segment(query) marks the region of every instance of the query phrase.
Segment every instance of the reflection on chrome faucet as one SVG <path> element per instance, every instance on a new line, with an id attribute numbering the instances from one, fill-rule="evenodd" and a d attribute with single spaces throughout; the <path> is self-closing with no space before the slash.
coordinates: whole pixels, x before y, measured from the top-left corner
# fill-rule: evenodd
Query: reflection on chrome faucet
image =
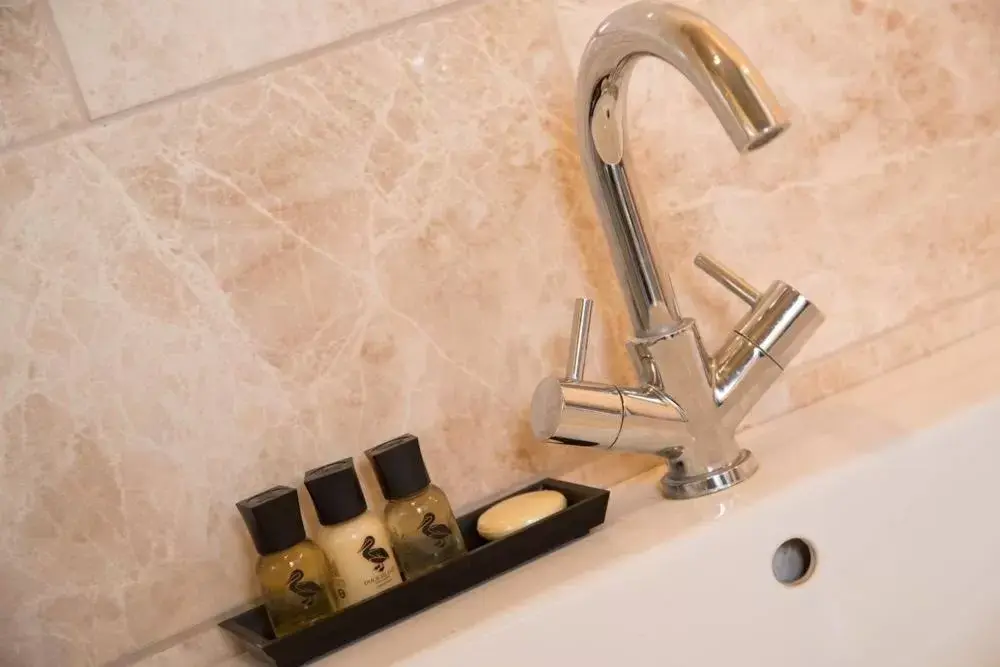
<path id="1" fill-rule="evenodd" d="M 624 120 L 625 97 L 632 69 L 640 56 L 654 56 L 674 66 L 700 91 L 741 153 L 766 145 L 789 125 L 767 84 L 736 45 L 723 32 L 699 14 L 668 4 L 645 1 L 626 6 L 610 15 L 597 29 L 583 55 L 578 79 L 577 112 L 583 162 L 636 335 L 626 346 L 639 377 L 639 387 L 624 387 L 583 381 L 592 302 L 578 299 L 573 325 L 570 355 L 565 377 L 542 380 L 532 400 L 532 426 L 537 437 L 554 443 L 663 454 L 671 468 L 659 485 L 668 498 L 690 498 L 725 489 L 752 475 L 758 465 L 749 451 L 740 449 L 733 438 L 738 425 L 820 325 L 823 318 L 818 309 L 794 289 L 778 280 L 762 293 L 715 260 L 699 254 L 694 263 L 751 307 L 715 354 L 705 352 L 695 321 L 681 316 L 670 281 L 660 275 L 647 239 L 631 181 Z"/>

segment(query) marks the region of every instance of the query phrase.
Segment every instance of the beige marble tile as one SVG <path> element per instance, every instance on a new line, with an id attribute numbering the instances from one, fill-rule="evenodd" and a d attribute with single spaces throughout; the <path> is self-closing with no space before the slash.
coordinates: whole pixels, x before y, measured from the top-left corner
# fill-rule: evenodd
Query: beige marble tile
<path id="1" fill-rule="evenodd" d="M 58 37 L 51 32 L 44 10 L 39 3 L 9 2 L 0 4 L 0 149 L 8 145 L 34 137 L 40 134 L 83 121 L 81 111 L 74 98 L 69 74 L 63 68 L 58 56 Z"/>
<path id="2" fill-rule="evenodd" d="M 7 557 L 18 611 L 2 619 L 5 649 L 26 665 L 48 660 L 50 617 L 67 640 L 58 664 L 94 664 L 170 635 L 252 596 L 250 544 L 232 503 L 274 483 L 295 483 L 305 469 L 361 450 L 408 429 L 420 434 L 432 474 L 459 506 L 553 468 L 563 470 L 598 459 L 588 452 L 558 452 L 532 442 L 524 416 L 536 380 L 561 367 L 573 295 L 586 292 L 614 302 L 603 245 L 575 195 L 582 186 L 568 145 L 569 79 L 550 8 L 533 2 L 490 3 L 171 106 L 164 106 L 0 160 L 0 303 L 7 316 L 0 328 L 0 366 L 4 379 L 2 549 Z M 608 317 L 596 334 L 595 373 L 624 374 L 623 359 L 615 345 L 613 364 L 602 361 L 601 338 L 618 338 L 619 321 Z M 102 617 L 69 603 L 100 592 Z"/>
<path id="3" fill-rule="evenodd" d="M 201 0 L 165 0 L 153 3 L 136 3 L 125 0 L 50 0 L 92 116 L 101 116 L 192 87 L 196 85 L 306 51 L 445 3 L 449 0 L 334 0 L 241 0 L 237 2 L 205 2 Z M 361 57 L 364 51 L 353 51 L 344 57 Z"/>

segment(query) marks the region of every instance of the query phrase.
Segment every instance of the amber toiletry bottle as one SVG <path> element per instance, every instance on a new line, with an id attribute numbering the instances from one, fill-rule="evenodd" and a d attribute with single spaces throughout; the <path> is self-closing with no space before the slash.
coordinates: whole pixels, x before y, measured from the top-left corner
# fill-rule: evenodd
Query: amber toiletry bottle
<path id="1" fill-rule="evenodd" d="M 366 452 L 386 499 L 385 518 L 400 567 L 407 579 L 420 576 L 465 552 L 465 546 L 450 504 L 443 491 L 431 483 L 416 436 L 407 434 L 384 443 Z"/>
<path id="2" fill-rule="evenodd" d="M 337 608 L 331 582 L 331 569 L 321 549 L 306 537 L 297 494 L 293 488 L 278 486 L 236 503 L 260 556 L 255 571 L 263 590 L 263 602 L 277 637 L 289 634 L 333 614 Z"/>
<path id="3" fill-rule="evenodd" d="M 311 497 L 321 525 L 315 539 L 342 577 L 343 607 L 354 604 L 403 582 L 392 550 L 390 537 L 381 517 L 369 511 L 352 458 L 347 458 L 307 472 L 305 476 L 305 486 Z"/>

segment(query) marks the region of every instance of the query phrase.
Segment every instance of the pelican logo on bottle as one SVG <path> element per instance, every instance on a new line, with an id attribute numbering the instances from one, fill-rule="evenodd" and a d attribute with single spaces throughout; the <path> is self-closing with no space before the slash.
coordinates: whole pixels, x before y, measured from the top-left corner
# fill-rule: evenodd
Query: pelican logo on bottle
<path id="1" fill-rule="evenodd" d="M 432 513 L 426 513 L 421 521 L 420 528 L 421 532 L 428 537 L 434 540 L 435 545 L 439 548 L 444 548 L 447 538 L 451 537 L 452 533 L 451 529 L 447 525 L 440 523 L 435 523 L 437 517 Z"/>
<path id="2" fill-rule="evenodd" d="M 385 549 L 376 546 L 376 542 L 374 537 L 369 535 L 365 537 L 359 552 L 365 559 L 374 564 L 373 571 L 382 572 L 385 570 L 385 563 L 389 558 L 389 553 Z"/>
<path id="3" fill-rule="evenodd" d="M 317 596 L 321 593 L 322 589 L 317 583 L 310 581 L 303 581 L 305 575 L 301 570 L 297 569 L 291 572 L 287 582 L 287 586 L 290 591 L 301 598 L 303 607 L 308 608 L 314 604 Z"/>

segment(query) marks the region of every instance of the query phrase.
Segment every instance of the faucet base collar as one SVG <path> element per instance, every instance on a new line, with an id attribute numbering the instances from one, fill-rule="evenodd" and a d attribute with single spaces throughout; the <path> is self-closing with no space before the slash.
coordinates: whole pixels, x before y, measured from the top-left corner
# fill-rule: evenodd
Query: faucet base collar
<path id="1" fill-rule="evenodd" d="M 696 476 L 676 477 L 669 472 L 660 479 L 659 486 L 661 492 L 667 499 L 688 499 L 707 495 L 725 490 L 747 479 L 757 471 L 758 467 L 756 459 L 749 450 L 743 449 L 735 461 L 726 467 Z"/>

